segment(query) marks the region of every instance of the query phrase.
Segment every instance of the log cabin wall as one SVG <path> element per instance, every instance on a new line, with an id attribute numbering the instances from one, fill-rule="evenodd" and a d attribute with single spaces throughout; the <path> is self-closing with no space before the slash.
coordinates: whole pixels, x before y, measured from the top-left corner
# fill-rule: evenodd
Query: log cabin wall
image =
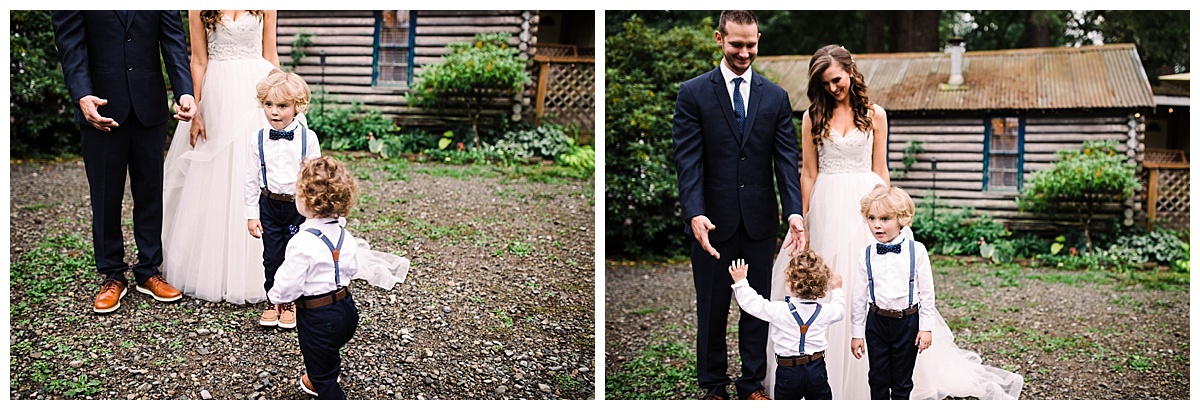
<path id="1" fill-rule="evenodd" d="M 915 200 L 931 201 L 936 194 L 938 205 L 974 208 L 977 213 L 986 213 L 1011 229 L 1041 231 L 1064 228 L 1072 216 L 1047 217 L 1019 210 L 1015 199 L 1018 191 L 988 189 L 984 188 L 986 121 L 994 116 L 1022 117 L 1015 115 L 983 115 L 941 114 L 937 116 L 906 116 L 901 112 L 889 112 L 889 168 L 893 170 L 892 179 L 895 185 L 906 189 Z M 1140 163 L 1143 150 L 1144 123 L 1131 113 L 1075 113 L 1034 115 L 1024 116 L 1023 152 L 1021 156 L 1023 180 L 1027 181 L 1035 170 L 1052 168 L 1058 150 L 1079 148 L 1085 140 L 1116 140 L 1131 162 Z M 1142 209 L 1143 198 L 1138 195 L 1129 201 L 1108 203 L 1097 219 L 1102 224 L 1115 219 L 1133 222 L 1135 211 Z M 903 169 L 904 152 L 910 141 L 923 141 L 924 152 L 916 155 L 917 161 L 905 175 L 894 170 Z M 936 183 L 932 169 L 932 158 L 937 158 Z"/>
<path id="2" fill-rule="evenodd" d="M 430 108 L 408 107 L 407 86 L 382 86 L 373 84 L 375 58 L 376 10 L 345 11 L 280 11 L 277 26 L 277 41 L 281 65 L 287 67 L 294 64 L 290 55 L 298 33 L 310 34 L 313 44 L 304 50 L 307 55 L 295 65 L 295 71 L 307 81 L 315 93 L 325 92 L 325 104 L 332 106 L 358 101 L 368 108 L 377 109 L 395 120 L 399 125 L 446 129 L 454 123 L 465 121 L 465 111 L 451 109 L 439 111 Z M 414 13 L 416 21 L 413 54 L 413 70 L 420 73 L 421 66 L 441 61 L 449 43 L 471 41 L 476 33 L 505 32 L 513 34 L 510 44 L 519 48 L 532 66 L 531 46 L 536 43 L 536 12 L 516 10 L 478 11 L 433 11 L 421 10 Z M 483 115 L 492 120 L 500 114 L 510 114 L 516 118 L 530 109 L 530 94 L 535 84 L 532 80 L 526 84 L 525 93 L 515 98 L 498 100 Z M 321 102 L 314 97 L 312 110 L 319 110 Z M 321 51 L 325 51 L 325 66 L 321 65 Z"/>

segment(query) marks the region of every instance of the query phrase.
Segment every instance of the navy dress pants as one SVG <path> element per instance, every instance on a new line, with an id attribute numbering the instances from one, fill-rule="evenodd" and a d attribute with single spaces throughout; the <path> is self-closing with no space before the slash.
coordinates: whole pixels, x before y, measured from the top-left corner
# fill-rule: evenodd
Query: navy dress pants
<path id="1" fill-rule="evenodd" d="M 314 309 L 299 309 L 297 313 L 297 335 L 307 374 L 320 400 L 343 400 L 347 397 L 337 381 L 341 368 L 340 350 L 354 336 L 359 320 L 359 315 L 351 295 L 336 303 Z"/>
<path id="2" fill-rule="evenodd" d="M 260 219 L 263 228 L 262 237 L 264 249 L 263 254 L 264 276 L 264 290 L 269 293 L 273 286 L 275 274 L 284 261 L 286 247 L 288 242 L 294 234 L 289 227 L 299 227 L 306 219 L 299 214 L 294 202 L 276 200 L 260 195 L 259 199 Z"/>
<path id="3" fill-rule="evenodd" d="M 913 388 L 912 376 L 918 351 L 915 341 L 919 328 L 919 316 L 915 314 L 898 319 L 881 316 L 875 313 L 867 313 L 865 337 L 869 362 L 868 381 L 872 400 L 907 400 Z"/>
<path id="4" fill-rule="evenodd" d="M 797 400 L 801 399 L 814 400 L 832 400 L 832 395 L 828 380 L 828 376 L 824 357 L 814 361 L 800 366 L 777 366 L 774 390 L 775 400 Z"/>

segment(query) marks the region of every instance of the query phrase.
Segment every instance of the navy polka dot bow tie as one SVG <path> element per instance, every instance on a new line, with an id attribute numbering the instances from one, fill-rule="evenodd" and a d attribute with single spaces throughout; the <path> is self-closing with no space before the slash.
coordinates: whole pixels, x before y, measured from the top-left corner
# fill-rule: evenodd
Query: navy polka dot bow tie
<path id="1" fill-rule="evenodd" d="M 280 131 L 272 129 L 271 128 L 269 137 L 271 141 L 272 140 L 285 139 L 290 141 L 293 140 L 294 135 L 294 131 Z"/>
<path id="2" fill-rule="evenodd" d="M 901 244 L 898 243 L 893 245 L 881 244 L 876 244 L 877 254 L 884 255 L 882 254 L 893 253 L 899 254 L 901 251 Z"/>

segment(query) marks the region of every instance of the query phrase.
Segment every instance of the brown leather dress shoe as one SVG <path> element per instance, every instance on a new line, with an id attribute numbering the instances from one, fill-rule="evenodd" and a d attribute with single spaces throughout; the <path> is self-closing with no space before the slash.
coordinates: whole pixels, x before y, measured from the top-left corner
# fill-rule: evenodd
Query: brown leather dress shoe
<path id="1" fill-rule="evenodd" d="M 94 301 L 94 311 L 97 313 L 108 313 L 117 310 L 120 306 L 120 299 L 127 293 L 127 285 L 117 280 L 106 280 L 103 284 L 101 289 Z"/>
<path id="2" fill-rule="evenodd" d="M 160 274 L 155 274 L 143 283 L 136 286 L 137 291 L 150 295 L 155 299 L 161 302 L 170 302 L 179 300 L 182 296 L 180 291 L 165 281 Z"/>
<path id="3" fill-rule="evenodd" d="M 758 389 L 751 393 L 747 398 L 747 400 L 771 400 L 765 393 L 764 389 Z"/>

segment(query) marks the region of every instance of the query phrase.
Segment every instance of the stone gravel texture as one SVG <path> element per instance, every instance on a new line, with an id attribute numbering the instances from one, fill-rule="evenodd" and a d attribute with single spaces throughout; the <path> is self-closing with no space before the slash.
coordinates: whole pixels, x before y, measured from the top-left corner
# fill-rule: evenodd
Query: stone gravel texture
<path id="1" fill-rule="evenodd" d="M 342 385 L 350 399 L 594 399 L 596 375 L 595 236 L 594 181 L 568 179 L 548 182 L 530 181 L 497 168 L 480 174 L 479 167 L 387 162 L 360 155 L 347 158 L 361 185 L 360 201 L 347 226 L 375 249 L 407 257 L 414 263 L 406 283 L 388 291 L 356 281 L 351 285 L 362 321 L 343 355 Z M 74 393 L 74 399 L 160 399 L 275 400 L 310 399 L 297 387 L 304 370 L 295 331 L 258 326 L 259 306 L 209 302 L 188 297 L 166 305 L 138 292 L 128 292 L 119 311 L 102 316 L 92 312 L 91 303 L 102 282 L 93 270 L 78 270 L 62 291 L 34 304 L 17 285 L 10 288 L 10 306 L 21 306 L 21 316 L 10 315 L 10 400 L 63 399 L 74 384 L 99 381 L 92 394 Z M 82 160 L 11 163 L 11 264 L 46 238 L 68 235 L 82 237 L 87 249 L 62 249 L 71 257 L 88 257 L 91 232 L 87 184 Z M 127 260 L 132 263 L 131 201 L 127 193 L 124 212 Z"/>

